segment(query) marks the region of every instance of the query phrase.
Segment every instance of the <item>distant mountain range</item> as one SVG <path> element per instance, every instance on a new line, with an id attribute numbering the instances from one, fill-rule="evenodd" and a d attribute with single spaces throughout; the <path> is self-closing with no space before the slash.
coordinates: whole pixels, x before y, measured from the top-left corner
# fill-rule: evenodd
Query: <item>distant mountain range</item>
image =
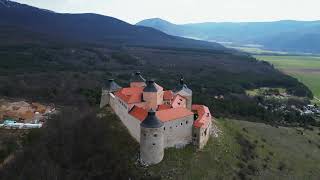
<path id="1" fill-rule="evenodd" d="M 161 19 L 156 18 L 154 19 L 149 19 L 141 21 L 137 25 L 154 28 L 162 31 L 168 34 L 176 36 L 192 38 L 202 40 L 220 42 L 227 44 L 231 44 L 235 46 L 256 46 L 271 50 L 294 52 L 319 53 L 320 51 L 320 21 L 289 21 L 263 22 L 254 22 L 232 23 L 227 22 L 221 23 L 210 22 L 206 23 L 187 24 L 177 25 Z"/>
<path id="2" fill-rule="evenodd" d="M 95 43 L 111 45 L 128 45 L 151 46 L 161 46 L 189 48 L 202 48 L 220 50 L 225 50 L 226 48 L 219 44 L 172 36 L 151 28 L 132 25 L 112 17 L 95 14 L 68 14 L 56 13 L 52 11 L 41 9 L 26 5 L 6 0 L 0 0 L 0 29 L 4 29 L 12 31 L 14 29 L 15 33 L 18 34 L 17 32 L 25 33 L 25 31 L 36 33 L 55 39 L 59 39 L 74 41 L 80 41 L 88 43 Z"/>

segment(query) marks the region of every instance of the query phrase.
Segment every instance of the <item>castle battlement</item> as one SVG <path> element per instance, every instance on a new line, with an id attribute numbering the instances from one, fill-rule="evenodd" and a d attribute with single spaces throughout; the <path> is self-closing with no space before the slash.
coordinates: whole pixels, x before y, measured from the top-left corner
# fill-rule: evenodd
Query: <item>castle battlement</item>
<path id="1" fill-rule="evenodd" d="M 210 136 L 212 119 L 211 114 L 207 106 L 201 105 L 192 105 L 192 90 L 187 87 L 182 78 L 177 86 L 174 90 L 166 90 L 153 80 L 146 81 L 142 76 L 140 72 L 136 72 L 131 79 L 129 87 L 122 88 L 112 79 L 108 81 L 108 84 L 102 88 L 102 92 L 100 108 L 109 105 L 122 122 L 127 128 L 129 132 L 140 144 L 140 161 L 148 165 L 160 163 L 163 158 L 165 148 L 173 147 L 180 148 L 188 144 L 192 144 L 196 146 L 200 149 L 205 146 Z"/>

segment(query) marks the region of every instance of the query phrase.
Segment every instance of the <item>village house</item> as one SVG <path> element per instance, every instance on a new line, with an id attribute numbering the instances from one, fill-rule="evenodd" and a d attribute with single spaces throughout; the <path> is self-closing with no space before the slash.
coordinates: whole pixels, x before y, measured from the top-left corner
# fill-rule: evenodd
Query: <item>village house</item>
<path id="1" fill-rule="evenodd" d="M 112 79 L 109 80 L 106 86 L 102 88 L 102 93 L 100 107 L 102 108 L 108 104 L 127 128 L 132 137 L 140 143 L 140 161 L 146 165 L 156 164 L 162 161 L 164 154 L 164 149 L 170 147 L 181 148 L 188 144 L 192 144 L 196 146 L 200 149 L 205 146 L 210 136 L 212 121 L 211 114 L 207 106 L 192 104 L 192 90 L 187 87 L 182 77 L 175 90 L 167 90 L 160 86 L 153 80 L 145 80 L 138 71 L 132 77 L 130 81 L 129 87 L 122 88 Z"/>

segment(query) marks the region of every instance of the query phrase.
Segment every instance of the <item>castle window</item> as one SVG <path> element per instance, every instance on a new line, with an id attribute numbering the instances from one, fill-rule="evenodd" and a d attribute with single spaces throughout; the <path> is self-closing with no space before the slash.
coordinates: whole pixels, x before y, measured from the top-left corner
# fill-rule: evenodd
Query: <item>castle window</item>
<path id="1" fill-rule="evenodd" d="M 186 124 L 188 124 L 188 121 L 186 121 Z"/>
<path id="2" fill-rule="evenodd" d="M 164 128 L 164 132 L 166 130 L 165 126 Z"/>
<path id="3" fill-rule="evenodd" d="M 183 124 L 184 123 L 181 123 L 181 127 Z"/>
<path id="4" fill-rule="evenodd" d="M 154 137 L 157 137 L 157 134 L 154 134 Z"/>
<path id="5" fill-rule="evenodd" d="M 157 144 L 153 143 L 152 145 L 155 146 Z"/>
<path id="6" fill-rule="evenodd" d="M 172 129 L 172 126 L 170 126 L 170 129 Z"/>
<path id="7" fill-rule="evenodd" d="M 143 135 L 146 136 L 146 134 Z"/>

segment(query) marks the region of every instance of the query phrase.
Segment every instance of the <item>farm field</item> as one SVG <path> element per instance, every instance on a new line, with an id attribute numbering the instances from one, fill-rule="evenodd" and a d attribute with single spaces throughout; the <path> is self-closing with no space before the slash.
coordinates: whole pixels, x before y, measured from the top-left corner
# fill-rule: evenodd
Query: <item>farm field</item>
<path id="1" fill-rule="evenodd" d="M 296 78 L 310 88 L 310 89 L 313 93 L 318 104 L 320 102 L 319 97 L 320 99 L 320 56 L 255 56 L 257 59 L 267 61 L 271 63 L 276 67 L 286 73 Z"/>

